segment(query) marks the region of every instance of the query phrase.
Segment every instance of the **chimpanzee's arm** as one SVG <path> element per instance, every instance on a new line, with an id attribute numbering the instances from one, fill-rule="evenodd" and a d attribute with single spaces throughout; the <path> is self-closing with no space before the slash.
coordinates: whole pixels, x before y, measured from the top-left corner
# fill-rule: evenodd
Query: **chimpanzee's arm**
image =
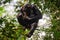
<path id="1" fill-rule="evenodd" d="M 42 17 L 42 13 L 40 11 L 36 6 L 36 5 L 33 4 L 32 7 L 34 13 L 36 16 L 32 19 L 36 18 L 41 19 Z"/>
<path id="2" fill-rule="evenodd" d="M 27 21 L 26 23 L 27 19 L 24 19 L 21 13 L 20 12 L 17 16 L 17 19 L 19 23 L 20 24 L 24 26 L 27 26 Z"/>
<path id="3" fill-rule="evenodd" d="M 35 16 L 30 19 L 29 18 L 30 23 L 36 22 L 38 20 L 42 18 L 42 15 L 38 8 L 37 8 L 34 4 L 32 8 L 35 15 Z"/>

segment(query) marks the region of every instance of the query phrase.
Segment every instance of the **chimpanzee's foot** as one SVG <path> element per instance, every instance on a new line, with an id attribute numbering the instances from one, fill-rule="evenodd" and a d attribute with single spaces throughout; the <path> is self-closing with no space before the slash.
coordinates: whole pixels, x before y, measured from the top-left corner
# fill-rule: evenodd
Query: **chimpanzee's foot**
<path id="1" fill-rule="evenodd" d="M 23 31 L 24 30 L 27 28 L 23 27 Z"/>
<path id="2" fill-rule="evenodd" d="M 34 34 L 27 34 L 26 36 L 29 38 Z"/>

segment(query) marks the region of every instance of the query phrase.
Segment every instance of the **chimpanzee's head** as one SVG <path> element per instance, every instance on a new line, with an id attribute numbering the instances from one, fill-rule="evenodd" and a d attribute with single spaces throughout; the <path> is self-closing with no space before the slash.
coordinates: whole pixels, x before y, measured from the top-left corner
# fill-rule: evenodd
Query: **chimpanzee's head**
<path id="1" fill-rule="evenodd" d="M 32 9 L 32 5 L 31 4 L 28 4 L 24 5 L 21 9 L 21 11 L 23 14 L 24 15 L 23 11 L 24 12 L 26 12 L 28 16 L 29 14 L 30 16 L 30 12 L 31 14 L 33 10 Z"/>

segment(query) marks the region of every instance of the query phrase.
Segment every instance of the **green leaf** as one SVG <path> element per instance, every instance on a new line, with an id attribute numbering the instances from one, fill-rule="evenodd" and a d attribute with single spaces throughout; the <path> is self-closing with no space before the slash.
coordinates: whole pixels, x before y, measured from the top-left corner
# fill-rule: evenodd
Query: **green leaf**
<path id="1" fill-rule="evenodd" d="M 1 16 L 3 15 L 1 14 L 5 12 L 4 7 L 0 7 L 0 16 Z"/>

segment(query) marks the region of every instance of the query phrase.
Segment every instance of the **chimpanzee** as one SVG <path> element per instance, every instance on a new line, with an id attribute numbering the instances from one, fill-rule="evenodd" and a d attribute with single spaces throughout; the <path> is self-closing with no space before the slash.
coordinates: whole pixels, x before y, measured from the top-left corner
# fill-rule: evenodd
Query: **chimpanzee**
<path id="1" fill-rule="evenodd" d="M 36 5 L 32 4 L 28 4 L 24 5 L 21 9 L 21 13 L 18 14 L 17 17 L 18 22 L 22 25 L 24 29 L 30 29 L 30 31 L 27 35 L 27 37 L 31 37 L 33 34 L 33 33 L 37 26 L 38 20 L 42 18 L 42 14 L 41 13 L 37 7 Z"/>

